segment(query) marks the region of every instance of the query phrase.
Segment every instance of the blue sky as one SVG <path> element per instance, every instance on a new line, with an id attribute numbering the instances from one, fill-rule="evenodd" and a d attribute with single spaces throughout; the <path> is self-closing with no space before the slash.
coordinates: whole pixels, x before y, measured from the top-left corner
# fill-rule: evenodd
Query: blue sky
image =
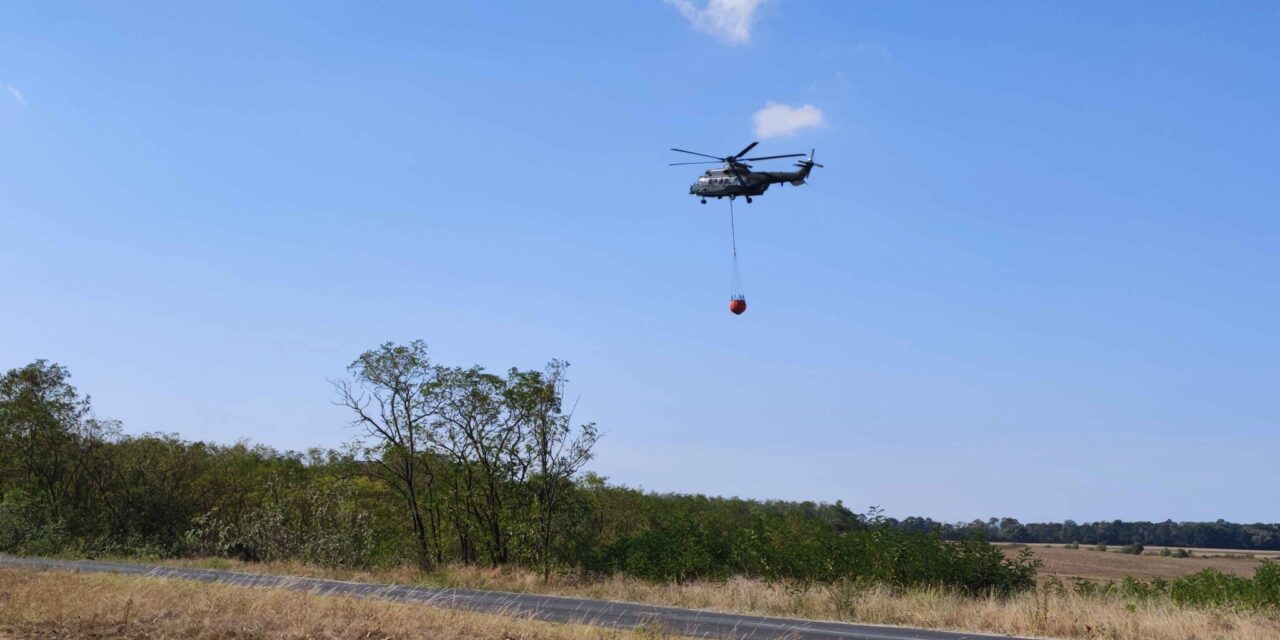
<path id="1" fill-rule="evenodd" d="M 388 340 L 426 339 L 439 363 L 538 367 L 554 356 L 570 361 L 579 414 L 607 432 L 592 467 L 615 481 L 652 490 L 834 501 L 950 520 L 1006 515 L 1024 519 L 1280 520 L 1280 410 L 1279 184 L 1280 6 L 1273 3 L 838 2 L 766 0 L 547 3 L 118 3 L 7 3 L 0 35 L 0 367 L 46 358 L 68 366 L 101 415 L 121 419 L 129 432 L 162 431 L 228 443 L 242 437 L 279 447 L 336 446 L 353 435 L 328 385 L 360 351 Z M 818 150 L 812 184 L 737 204 L 739 249 L 749 312 L 729 315 L 728 203 L 701 205 L 686 192 L 699 167 L 669 167 L 672 146 L 728 155 L 757 138 L 759 154 Z M 806 111 L 809 127 L 758 139 L 754 116 L 770 103 Z"/>

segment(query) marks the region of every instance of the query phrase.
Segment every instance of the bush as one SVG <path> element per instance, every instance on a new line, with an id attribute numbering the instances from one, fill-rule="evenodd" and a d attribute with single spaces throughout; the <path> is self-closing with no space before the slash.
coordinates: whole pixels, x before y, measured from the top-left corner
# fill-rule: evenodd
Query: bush
<path id="1" fill-rule="evenodd" d="M 1041 564 L 1029 550 L 1010 560 L 998 548 L 980 539 L 944 541 L 934 532 L 902 532 L 882 523 L 839 532 L 817 520 L 796 513 L 757 515 L 744 527 L 734 527 L 724 518 L 696 517 L 691 513 L 670 514 L 677 505 L 667 504 L 665 512 L 653 512 L 644 530 L 618 538 L 597 557 L 593 568 L 606 574 L 619 572 L 651 580 L 683 582 L 695 578 L 723 579 L 731 575 L 743 575 L 805 587 L 815 584 L 878 584 L 894 587 L 945 587 L 976 595 L 994 594 L 1007 595 L 1034 587 L 1035 572 Z"/>
<path id="2" fill-rule="evenodd" d="M 1240 604 L 1245 598 L 1250 580 L 1229 574 L 1210 568 L 1195 574 L 1174 580 L 1170 594 L 1174 601 L 1183 604 L 1220 607 Z"/>
<path id="3" fill-rule="evenodd" d="M 1210 568 L 1192 575 L 1168 580 L 1159 577 L 1147 582 L 1127 577 L 1119 584 L 1118 593 L 1126 598 L 1147 599 L 1166 597 L 1181 605 L 1211 608 L 1266 610 L 1280 613 L 1280 563 L 1264 559 L 1251 579 L 1229 574 Z M 1101 584 L 1077 580 L 1076 593 L 1088 596 L 1105 596 L 1117 593 L 1115 585 L 1108 583 Z"/>
<path id="4" fill-rule="evenodd" d="M 713 520 L 696 518 L 687 513 L 668 514 L 656 513 L 651 515 L 646 529 L 622 537 L 603 549 L 594 562 L 595 568 L 608 573 L 618 572 L 648 580 L 682 582 L 696 578 L 725 578 L 732 572 L 730 533 Z"/>
<path id="5" fill-rule="evenodd" d="M 1134 542 L 1123 546 L 1122 553 L 1134 555 L 1142 555 L 1145 549 L 1144 545 L 1138 542 Z"/>
<path id="6" fill-rule="evenodd" d="M 214 510 L 197 518 L 193 527 L 184 535 L 185 551 L 199 555 L 231 556 L 247 561 L 266 561 L 292 559 L 328 566 L 370 566 L 376 553 L 370 514 L 358 506 L 350 491 L 343 487 L 316 483 L 290 494 L 288 500 L 268 499 L 235 522 Z M 267 495 L 281 493 L 270 491 L 272 485 L 269 481 Z"/>
<path id="7" fill-rule="evenodd" d="M 1120 593 L 1126 597 L 1145 600 L 1168 595 L 1170 583 L 1162 578 L 1156 578 L 1149 582 L 1142 581 L 1127 575 L 1120 584 Z"/>
<path id="8" fill-rule="evenodd" d="M 1096 582 L 1081 578 L 1074 578 L 1073 588 L 1076 593 L 1081 596 L 1086 597 L 1101 597 L 1113 595 L 1116 590 L 1115 584 L 1110 582 Z"/>

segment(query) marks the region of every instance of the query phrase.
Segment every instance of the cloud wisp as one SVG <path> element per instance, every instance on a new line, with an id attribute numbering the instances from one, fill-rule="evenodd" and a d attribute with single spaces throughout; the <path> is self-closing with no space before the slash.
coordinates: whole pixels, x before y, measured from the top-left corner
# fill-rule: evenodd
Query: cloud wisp
<path id="1" fill-rule="evenodd" d="M 737 45 L 749 43 L 751 37 L 751 30 L 756 18 L 757 10 L 768 0 L 706 0 L 705 6 L 700 7 L 692 0 L 665 0 L 666 3 L 676 7 L 685 18 L 698 30 L 712 35 L 729 44 Z"/>
<path id="2" fill-rule="evenodd" d="M 753 117 L 756 135 L 762 138 L 784 136 L 801 130 L 821 127 L 827 123 L 821 110 L 810 104 L 806 104 L 796 107 L 769 101 L 765 107 L 755 113 Z"/>
<path id="3" fill-rule="evenodd" d="M 2 88 L 14 98 L 20 105 L 24 107 L 28 106 L 28 102 L 25 96 L 18 88 L 0 81 L 0 88 Z"/>

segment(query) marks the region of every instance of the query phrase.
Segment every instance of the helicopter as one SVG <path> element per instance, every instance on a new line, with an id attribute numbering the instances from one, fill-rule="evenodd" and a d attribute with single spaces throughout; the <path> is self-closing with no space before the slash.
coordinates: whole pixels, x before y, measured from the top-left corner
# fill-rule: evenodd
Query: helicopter
<path id="1" fill-rule="evenodd" d="M 804 160 L 796 163 L 799 171 L 753 171 L 746 162 L 784 158 L 805 157 L 803 153 L 744 158 L 759 142 L 753 142 L 736 154 L 722 157 L 674 148 L 670 150 L 714 159 L 707 161 L 671 163 L 669 166 L 724 163 L 722 168 L 708 170 L 690 187 L 689 194 L 700 197 L 701 203 L 706 204 L 708 197 L 722 198 L 728 196 L 731 200 L 743 195 L 748 203 L 752 203 L 752 196 L 760 196 L 774 183 L 782 184 L 789 183 L 795 186 L 803 185 L 813 167 L 824 167 L 813 161 L 814 151 Z"/>

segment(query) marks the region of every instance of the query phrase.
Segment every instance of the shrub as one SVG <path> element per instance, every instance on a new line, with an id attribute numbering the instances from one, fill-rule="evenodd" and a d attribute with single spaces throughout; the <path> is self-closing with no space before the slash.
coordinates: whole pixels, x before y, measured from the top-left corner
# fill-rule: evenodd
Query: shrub
<path id="1" fill-rule="evenodd" d="M 1120 592 L 1124 597 L 1139 599 L 1150 599 L 1158 597 L 1168 596 L 1171 584 L 1168 580 L 1158 577 L 1147 583 L 1127 575 L 1120 584 Z"/>
<path id="2" fill-rule="evenodd" d="M 203 555 L 232 556 L 248 561 L 281 560 L 295 558 L 306 562 L 330 566 L 370 566 L 375 552 L 370 514 L 360 508 L 348 489 L 323 484 L 312 484 L 289 496 L 289 500 L 267 499 L 236 522 L 214 510 L 195 519 L 194 525 L 184 536 L 185 552 Z"/>
<path id="3" fill-rule="evenodd" d="M 698 518 L 689 513 L 654 512 L 650 514 L 646 528 L 621 537 L 601 550 L 593 563 L 596 569 L 609 573 L 619 572 L 648 580 L 682 582 L 696 578 L 723 578 L 731 572 L 729 531 L 710 518 Z"/>
<path id="4" fill-rule="evenodd" d="M 1145 549 L 1144 545 L 1138 542 L 1133 542 L 1123 547 L 1122 552 L 1123 553 L 1134 555 L 1142 555 Z"/>
<path id="5" fill-rule="evenodd" d="M 1181 605 L 1214 608 L 1266 610 L 1280 614 L 1280 564 L 1264 559 L 1251 579 L 1229 574 L 1210 568 L 1194 574 L 1169 580 L 1157 578 L 1147 582 L 1127 577 L 1119 584 L 1119 593 L 1127 598 L 1144 599 L 1166 597 Z M 1077 580 L 1075 592 L 1085 596 L 1104 596 L 1115 594 L 1114 585 Z"/>
<path id="6" fill-rule="evenodd" d="M 1203 606 L 1226 606 L 1239 604 L 1247 590 L 1248 579 L 1224 573 L 1216 569 L 1209 568 L 1195 574 L 1174 580 L 1170 594 L 1174 601 L 1183 604 Z"/>
<path id="7" fill-rule="evenodd" d="M 595 569 L 608 573 L 620 572 L 651 580 L 683 582 L 695 578 L 721 579 L 735 573 L 806 588 L 816 583 L 831 585 L 878 584 L 894 587 L 945 587 L 976 595 L 993 594 L 1006 595 L 1032 588 L 1039 562 L 1027 548 L 1016 558 L 1005 558 L 1000 549 L 979 538 L 945 542 L 934 532 L 904 532 L 879 523 L 839 533 L 820 521 L 797 514 L 754 515 L 747 526 L 735 528 L 722 519 L 665 511 L 651 514 L 646 529 L 618 538 L 596 558 Z"/>
<path id="8" fill-rule="evenodd" d="M 1112 595 L 1115 591 L 1115 587 L 1114 583 L 1108 582 L 1096 582 L 1081 578 L 1073 578 L 1073 589 L 1079 595 L 1085 597 L 1095 597 Z"/>

